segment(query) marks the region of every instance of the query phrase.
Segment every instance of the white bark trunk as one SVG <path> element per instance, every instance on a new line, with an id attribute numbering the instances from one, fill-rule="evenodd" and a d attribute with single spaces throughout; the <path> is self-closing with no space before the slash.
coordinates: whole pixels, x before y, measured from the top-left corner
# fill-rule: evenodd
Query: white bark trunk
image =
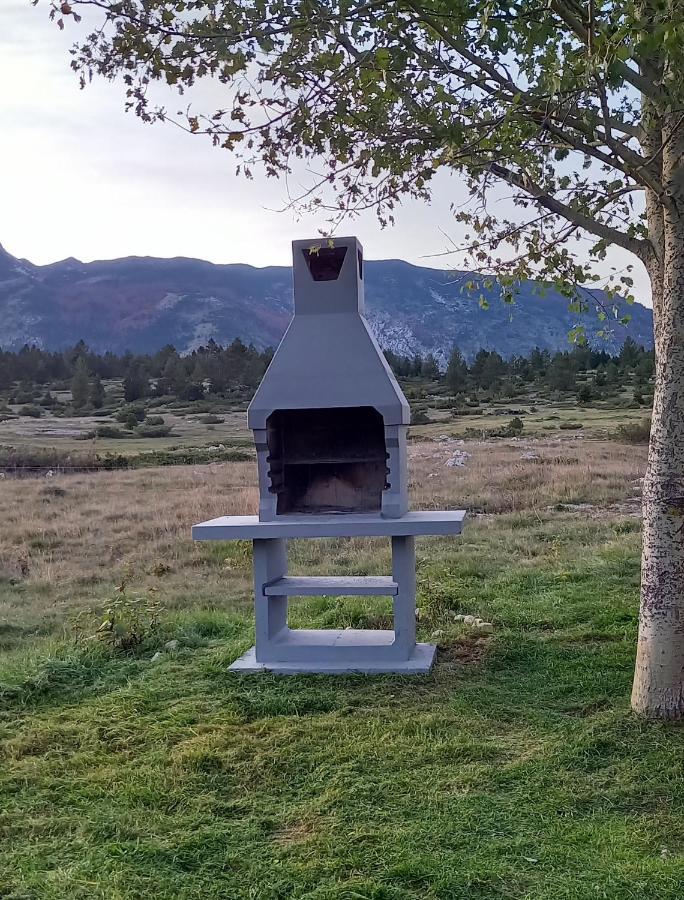
<path id="1" fill-rule="evenodd" d="M 643 493 L 643 541 L 641 603 L 636 666 L 631 705 L 638 714 L 655 718 L 676 719 L 684 716 L 684 217 L 680 213 L 664 210 L 661 236 L 663 258 L 653 260 L 650 268 L 653 293 L 656 357 L 656 383 L 648 464 Z M 677 184 L 681 157 L 680 141 L 673 141 L 663 160 L 664 170 L 672 174 L 668 192 L 675 201 L 675 210 L 682 200 Z"/>

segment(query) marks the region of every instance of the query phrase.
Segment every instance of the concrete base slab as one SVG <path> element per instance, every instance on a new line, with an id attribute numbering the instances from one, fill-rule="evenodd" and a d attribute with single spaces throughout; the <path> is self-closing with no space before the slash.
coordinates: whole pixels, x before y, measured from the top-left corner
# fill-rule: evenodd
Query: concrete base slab
<path id="1" fill-rule="evenodd" d="M 324 661 L 276 662 L 260 663 L 256 661 L 255 647 L 251 648 L 229 667 L 229 671 L 245 674 L 269 673 L 276 674 L 424 674 L 431 672 L 436 652 L 436 645 L 418 642 L 409 660 L 386 660 L 374 662 L 344 661 L 340 659 L 328 662 Z"/>

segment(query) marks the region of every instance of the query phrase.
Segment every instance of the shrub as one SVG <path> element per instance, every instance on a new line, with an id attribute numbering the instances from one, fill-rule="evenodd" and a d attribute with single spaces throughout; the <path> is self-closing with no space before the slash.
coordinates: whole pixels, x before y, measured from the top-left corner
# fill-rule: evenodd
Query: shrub
<path id="1" fill-rule="evenodd" d="M 148 416 L 145 420 L 145 427 L 150 426 L 155 426 L 164 425 L 165 421 L 163 417 L 158 415 L 156 416 Z"/>
<path id="2" fill-rule="evenodd" d="M 651 424 L 650 419 L 636 423 L 626 423 L 618 427 L 617 432 L 617 438 L 625 443 L 636 444 L 648 444 L 650 436 Z"/>
<path id="3" fill-rule="evenodd" d="M 32 391 L 21 391 L 21 390 L 9 398 L 11 403 L 17 404 L 30 404 L 34 399 L 34 395 Z"/>
<path id="4" fill-rule="evenodd" d="M 25 405 L 20 408 L 19 413 L 20 416 L 32 417 L 33 418 L 38 418 L 42 416 L 42 410 L 40 407 L 33 405 Z"/>
<path id="5" fill-rule="evenodd" d="M 129 405 L 131 406 L 126 406 L 117 412 L 115 416 L 116 420 L 123 424 L 128 424 L 132 423 L 131 427 L 135 427 L 135 425 L 145 420 L 146 416 L 145 408 L 141 405 Z"/>
<path id="6" fill-rule="evenodd" d="M 225 422 L 225 418 L 223 417 L 212 414 L 201 416 L 198 419 L 199 422 L 203 424 L 219 424 Z"/>
<path id="7" fill-rule="evenodd" d="M 416 425 L 420 425 L 429 424 L 431 420 L 427 414 L 422 410 L 417 410 L 412 413 L 411 420 L 411 424 Z"/>
<path id="8" fill-rule="evenodd" d="M 130 437 L 130 434 L 123 430 L 115 426 L 109 425 L 102 425 L 95 428 L 94 432 L 90 433 L 93 436 L 99 438 L 109 438 L 122 439 Z"/>
<path id="9" fill-rule="evenodd" d="M 583 384 L 579 389 L 577 393 L 577 401 L 581 404 L 585 404 L 591 402 L 593 398 L 592 390 L 588 384 Z"/>
<path id="10" fill-rule="evenodd" d="M 153 597 L 127 594 L 125 582 L 118 589 L 118 595 L 112 600 L 94 637 L 106 644 L 116 653 L 129 653 L 153 638 L 159 627 L 159 618 L 162 608 L 160 603 Z"/>
<path id="11" fill-rule="evenodd" d="M 136 430 L 137 435 L 147 438 L 162 438 L 171 434 L 172 426 L 164 425 L 150 425 L 146 424 L 139 426 Z"/>
<path id="12" fill-rule="evenodd" d="M 465 432 L 466 437 L 478 439 L 501 438 L 506 438 L 517 437 L 522 433 L 524 426 L 522 420 L 518 417 L 513 417 L 507 425 L 496 428 L 490 429 L 467 428 Z"/>
<path id="13" fill-rule="evenodd" d="M 101 456 L 91 451 L 79 452 L 54 448 L 28 447 L 13 447 L 0 445 L 0 469 L 18 470 L 29 469 L 35 472 L 40 469 L 58 469 L 65 467 L 76 470 L 101 469 L 107 470 L 125 468 L 128 464 L 126 458 L 120 455 L 109 455 Z"/>
<path id="14" fill-rule="evenodd" d="M 559 430 L 576 430 L 584 428 L 581 423 L 569 422 L 562 422 L 559 426 Z"/>
<path id="15" fill-rule="evenodd" d="M 179 395 L 181 399 L 192 402 L 200 400 L 204 397 L 204 388 L 202 384 L 198 383 L 190 383 L 182 389 Z"/>

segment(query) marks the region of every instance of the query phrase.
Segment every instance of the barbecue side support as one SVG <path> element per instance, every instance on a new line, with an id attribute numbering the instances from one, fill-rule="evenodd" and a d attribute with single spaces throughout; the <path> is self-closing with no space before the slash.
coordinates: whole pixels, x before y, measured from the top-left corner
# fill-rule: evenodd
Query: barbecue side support
<path id="1" fill-rule="evenodd" d="M 265 591 L 266 585 L 286 575 L 288 570 L 287 547 L 287 539 L 257 539 L 253 541 L 253 561 L 255 596 L 256 642 L 256 658 L 258 662 L 276 661 L 277 655 L 272 642 L 278 637 L 284 637 L 288 630 L 287 622 L 288 602 L 287 596 L 266 596 Z"/>
<path id="2" fill-rule="evenodd" d="M 416 574 L 415 537 L 393 536 L 391 540 L 392 550 L 392 576 L 398 587 L 398 592 L 394 599 L 393 609 L 395 637 L 393 646 L 399 659 L 408 659 L 414 651 L 416 642 Z"/>

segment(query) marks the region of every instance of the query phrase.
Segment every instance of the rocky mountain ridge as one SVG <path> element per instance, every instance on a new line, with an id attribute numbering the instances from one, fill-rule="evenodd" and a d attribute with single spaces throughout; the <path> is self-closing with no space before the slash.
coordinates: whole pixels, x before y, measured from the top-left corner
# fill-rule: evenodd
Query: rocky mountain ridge
<path id="1" fill-rule="evenodd" d="M 218 265 L 197 259 L 137 257 L 83 263 L 73 257 L 43 267 L 13 256 L 0 246 L 0 348 L 16 350 L 28 343 L 47 349 L 62 349 L 82 339 L 98 352 L 152 352 L 169 343 L 185 353 L 213 338 L 222 345 L 237 337 L 260 348 L 277 345 L 292 314 L 292 288 L 290 267 L 274 266 L 259 268 L 241 264 Z M 645 346 L 653 345 L 651 310 L 638 303 L 630 307 L 621 302 L 618 316 L 631 313 L 631 322 L 625 326 L 613 321 L 608 338 L 596 338 L 596 332 L 606 327 L 592 311 L 581 316 L 568 310 L 568 301 L 553 290 L 542 291 L 536 282 L 522 283 L 514 306 L 503 304 L 497 288 L 485 289 L 479 276 L 463 272 L 423 268 L 398 260 L 364 261 L 367 316 L 382 346 L 399 354 L 434 353 L 442 363 L 455 345 L 470 359 L 482 347 L 500 352 L 504 357 L 527 352 L 535 346 L 551 350 L 568 349 L 568 332 L 581 320 L 590 339 L 614 353 L 629 335 Z M 482 310 L 477 299 L 482 291 L 490 306 Z M 476 282 L 476 292 L 466 289 L 467 282 Z"/>

